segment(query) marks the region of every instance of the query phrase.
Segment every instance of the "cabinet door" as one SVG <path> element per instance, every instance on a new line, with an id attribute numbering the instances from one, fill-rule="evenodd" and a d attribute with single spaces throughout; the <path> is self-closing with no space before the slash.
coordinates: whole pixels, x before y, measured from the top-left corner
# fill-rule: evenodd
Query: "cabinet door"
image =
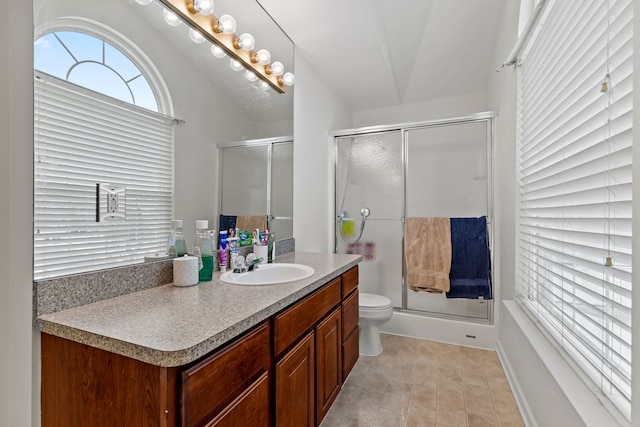
<path id="1" fill-rule="evenodd" d="M 295 427 L 314 426 L 314 333 L 313 331 L 305 337 L 276 364 L 275 372 L 276 390 L 276 426 L 281 427 Z"/>
<path id="2" fill-rule="evenodd" d="M 318 425 L 329 410 L 332 404 L 339 392 L 342 384 L 342 377 L 341 352 L 342 348 L 341 329 L 341 309 L 337 308 L 324 320 L 316 326 L 316 403 L 317 419 Z"/>

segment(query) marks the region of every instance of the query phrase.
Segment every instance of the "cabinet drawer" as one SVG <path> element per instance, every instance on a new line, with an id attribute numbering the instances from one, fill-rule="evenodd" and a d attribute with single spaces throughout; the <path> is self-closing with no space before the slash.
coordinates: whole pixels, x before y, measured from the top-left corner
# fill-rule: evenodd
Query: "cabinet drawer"
<path id="1" fill-rule="evenodd" d="M 342 308 L 342 336 L 345 340 L 357 326 L 359 321 L 359 310 L 358 299 L 359 293 L 357 290 L 344 300 L 343 299 Z"/>
<path id="2" fill-rule="evenodd" d="M 358 265 L 357 265 L 346 272 L 342 274 L 342 296 L 344 297 L 354 290 L 358 285 Z"/>
<path id="3" fill-rule="evenodd" d="M 360 328 L 356 327 L 349 337 L 343 342 L 342 349 L 342 355 L 343 359 L 342 368 L 342 381 L 344 382 L 348 376 L 353 367 L 357 361 L 359 357 L 359 329 Z"/>
<path id="4" fill-rule="evenodd" d="M 182 427 L 201 426 L 205 420 L 213 417 L 246 389 L 260 374 L 269 370 L 270 362 L 270 337 L 268 323 L 265 322 L 244 337 L 224 349 L 217 352 L 182 373 L 181 402 L 181 409 Z"/>
<path id="5" fill-rule="evenodd" d="M 270 422 L 269 385 L 269 380 L 268 373 L 266 372 L 239 396 L 213 420 L 206 424 L 206 427 L 230 427 L 245 426 L 268 427 Z"/>
<path id="6" fill-rule="evenodd" d="M 335 306 L 339 304 L 341 299 L 341 278 L 337 278 L 322 288 L 278 315 L 274 318 L 274 350 L 276 355 L 278 355 L 292 344 L 301 336 L 312 327 L 327 313 Z"/>

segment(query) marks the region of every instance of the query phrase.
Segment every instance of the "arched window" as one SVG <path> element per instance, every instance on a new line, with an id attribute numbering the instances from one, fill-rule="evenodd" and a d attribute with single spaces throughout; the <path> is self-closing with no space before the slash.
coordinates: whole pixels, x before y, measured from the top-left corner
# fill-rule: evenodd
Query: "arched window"
<path id="1" fill-rule="evenodd" d="M 95 36 L 77 31 L 53 31 L 39 38 L 34 44 L 34 68 L 38 70 L 86 88 L 153 111 L 159 111 L 156 96 L 145 76 L 129 57 L 111 44 Z"/>
<path id="2" fill-rule="evenodd" d="M 34 279 L 41 279 L 127 265 L 142 261 L 145 255 L 165 251 L 173 212 L 174 121 L 169 94 L 159 73 L 143 52 L 132 42 L 101 24 L 81 18 L 54 19 L 38 32 L 34 46 L 34 154 Z M 117 197 L 115 203 L 109 197 L 110 192 Z"/>

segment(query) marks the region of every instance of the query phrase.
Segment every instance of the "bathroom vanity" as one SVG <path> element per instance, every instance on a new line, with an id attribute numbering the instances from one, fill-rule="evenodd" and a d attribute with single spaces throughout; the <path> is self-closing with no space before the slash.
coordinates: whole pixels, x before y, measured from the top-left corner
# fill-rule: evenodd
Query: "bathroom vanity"
<path id="1" fill-rule="evenodd" d="M 42 331 L 42 427 L 81 425 L 106 426 L 317 426 L 326 414 L 358 358 L 358 255 L 292 253 L 280 257 L 277 261 L 309 265 L 316 270 L 310 278 L 296 282 L 263 286 L 239 286 L 220 282 L 218 272 L 213 281 L 188 288 L 178 288 L 168 285 L 38 317 L 37 322 Z"/>

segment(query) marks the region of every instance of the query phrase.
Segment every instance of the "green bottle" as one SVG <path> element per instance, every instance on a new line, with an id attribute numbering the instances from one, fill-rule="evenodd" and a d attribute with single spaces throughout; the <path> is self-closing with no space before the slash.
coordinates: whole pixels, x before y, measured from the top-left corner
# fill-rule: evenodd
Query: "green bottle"
<path id="1" fill-rule="evenodd" d="M 201 258 L 199 274 L 199 281 L 212 281 L 213 273 L 215 267 L 214 262 L 214 257 L 213 244 L 211 234 L 208 229 L 208 220 L 196 220 L 196 234 L 194 238 L 194 248 L 193 252 L 194 256 L 198 256 Z"/>

